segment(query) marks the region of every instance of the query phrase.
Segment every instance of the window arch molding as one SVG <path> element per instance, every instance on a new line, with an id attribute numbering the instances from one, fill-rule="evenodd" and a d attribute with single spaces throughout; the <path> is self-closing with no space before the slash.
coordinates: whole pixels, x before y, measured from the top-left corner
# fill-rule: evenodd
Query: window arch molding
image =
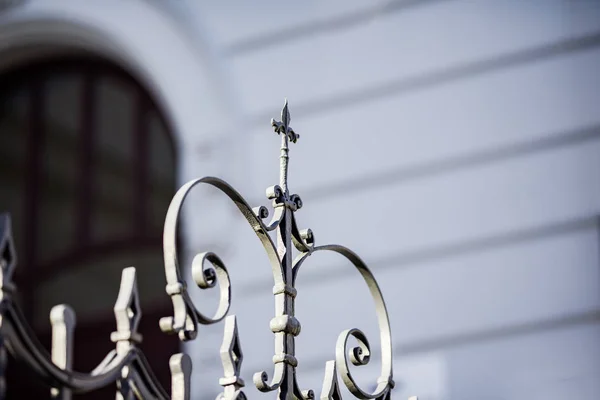
<path id="1" fill-rule="evenodd" d="M 224 77 L 224 67 L 198 21 L 192 18 L 183 2 L 144 0 L 25 0 L 0 12 L 0 73 L 61 56 L 73 56 L 88 55 L 102 59 L 121 68 L 134 78 L 148 93 L 156 105 L 174 139 L 177 158 L 177 182 L 178 186 L 200 175 L 212 175 L 225 176 L 229 180 L 241 171 L 246 171 L 251 163 L 245 162 L 250 139 L 236 131 L 235 126 L 242 126 L 230 78 Z M 203 236 L 209 232 L 192 227 L 211 225 L 191 214 L 184 217 L 190 222 L 182 227 L 182 233 L 189 237 Z M 211 208 L 224 208 L 223 204 L 207 199 Z M 223 138 L 235 146 L 222 146 Z M 219 219 L 220 226 L 226 226 L 226 220 Z M 247 180 L 251 174 L 243 175 Z M 236 219 L 232 213 L 229 218 Z"/>
<path id="2" fill-rule="evenodd" d="M 195 147 L 198 133 L 203 132 L 206 136 L 222 134 L 223 129 L 220 125 L 229 112 L 224 99 L 233 99 L 228 95 L 230 91 L 219 71 L 219 64 L 209 43 L 189 27 L 166 9 L 143 0 L 117 1 L 44 0 L 25 2 L 0 13 L 0 72 L 49 57 L 87 53 L 106 59 L 125 69 L 144 86 L 160 109 L 175 138 L 179 153 L 184 154 L 183 148 Z"/>
<path id="3" fill-rule="evenodd" d="M 229 84 L 230 80 L 222 75 L 223 67 L 206 35 L 197 30 L 199 21 L 187 21 L 181 16 L 170 14 L 168 8 L 172 6 L 185 7 L 175 1 L 166 1 L 159 6 L 152 0 L 26 0 L 21 3 L 0 11 L 0 74 L 60 56 L 75 56 L 88 55 L 102 59 L 123 69 L 135 79 L 150 95 L 164 119 L 175 141 L 175 151 L 178 155 L 177 176 L 178 185 L 199 175 L 213 174 L 222 175 L 222 170 L 229 170 L 232 163 L 244 163 L 248 169 L 253 164 L 240 161 L 246 157 L 241 151 L 244 147 L 238 142 L 248 139 L 234 131 L 238 120 L 236 98 Z M 223 157 L 220 148 L 198 153 L 199 146 L 213 144 L 226 134 L 237 143 L 239 150 L 228 148 L 227 152 L 240 151 L 235 157 Z M 209 227 L 210 223 L 198 224 L 193 221 L 196 217 L 185 215 L 187 224 L 183 224 L 182 234 L 194 237 L 200 233 L 192 227 L 204 226 Z"/>

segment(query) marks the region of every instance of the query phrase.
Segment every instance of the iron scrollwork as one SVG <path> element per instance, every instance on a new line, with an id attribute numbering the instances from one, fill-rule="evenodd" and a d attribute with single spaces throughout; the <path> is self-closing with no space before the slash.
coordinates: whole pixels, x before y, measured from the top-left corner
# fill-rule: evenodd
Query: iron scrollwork
<path id="1" fill-rule="evenodd" d="M 213 316 L 203 315 L 193 304 L 180 268 L 176 242 L 182 204 L 190 192 L 198 184 L 207 184 L 220 190 L 234 203 L 256 234 L 267 253 L 274 280 L 275 315 L 269 324 L 275 338 L 274 370 L 271 379 L 265 370 L 254 374 L 253 383 L 260 392 L 277 392 L 279 399 L 309 400 L 315 398 L 314 390 L 301 390 L 296 374 L 297 362 L 294 339 L 301 333 L 301 324 L 295 316 L 296 278 L 301 266 L 312 253 L 323 251 L 336 252 L 351 262 L 363 276 L 375 303 L 380 335 L 382 360 L 380 377 L 373 392 L 366 391 L 358 386 L 351 373 L 349 365 L 365 365 L 370 361 L 371 349 L 367 337 L 360 329 L 349 329 L 342 332 L 337 340 L 335 360 L 327 361 L 320 399 L 341 399 L 338 374 L 350 392 L 359 399 L 389 400 L 394 386 L 392 363 L 392 340 L 389 320 L 383 296 L 373 275 L 365 263 L 351 249 L 338 245 L 316 246 L 313 231 L 299 229 L 294 213 L 303 206 L 300 196 L 289 192 L 288 184 L 289 144 L 296 143 L 300 136 L 290 126 L 291 119 L 286 99 L 281 115 L 281 121 L 270 121 L 274 131 L 281 136 L 280 183 L 266 190 L 266 197 L 272 201 L 273 215 L 269 221 L 269 210 L 263 206 L 252 208 L 234 188 L 220 178 L 206 177 L 190 181 L 181 187 L 172 200 L 166 215 L 163 236 L 164 263 L 166 280 L 166 292 L 173 304 L 173 315 L 159 320 L 160 328 L 167 333 L 177 334 L 181 341 L 195 340 L 199 325 L 213 324 L 225 320 L 225 331 L 220 352 L 224 373 L 219 382 L 223 389 L 217 400 L 245 400 L 244 382 L 241 376 L 242 353 L 235 316 L 227 316 L 231 303 L 231 285 L 227 268 L 221 259 L 212 252 L 199 253 L 193 258 L 191 269 L 194 282 L 202 289 L 218 288 L 220 296 L 217 310 Z M 52 334 L 52 353 L 48 355 L 25 320 L 13 295 L 15 288 L 11 279 L 16 263 L 16 259 L 8 215 L 1 220 L 0 254 L 1 258 L 0 279 L 0 399 L 4 398 L 6 359 L 6 349 L 38 373 L 50 385 L 52 398 L 68 400 L 72 394 L 85 392 L 116 383 L 118 399 L 169 399 L 186 400 L 190 398 L 191 359 L 183 353 L 173 355 L 170 360 L 172 379 L 171 397 L 157 382 L 143 354 L 136 345 L 143 339 L 137 330 L 141 316 L 134 267 L 123 269 L 120 289 L 114 309 L 118 329 L 110 336 L 116 348 L 89 374 L 73 371 L 71 365 L 75 316 L 71 308 L 65 305 L 56 306 L 51 312 Z M 349 340 L 355 340 L 358 346 L 348 349 Z M 270 235 L 275 230 L 275 242 Z"/>
<path id="2" fill-rule="evenodd" d="M 382 360 L 381 375 L 373 392 L 367 392 L 358 386 L 350 371 L 349 364 L 364 365 L 369 362 L 371 349 L 365 334 L 357 329 L 349 329 L 340 334 L 336 348 L 336 359 L 328 362 L 321 398 L 341 398 L 337 382 L 336 371 L 340 371 L 341 378 L 350 392 L 360 399 L 388 399 L 394 385 L 392 367 L 392 343 L 390 325 L 383 296 L 374 277 L 365 263 L 351 249 L 338 245 L 315 246 L 314 234 L 310 229 L 300 230 L 294 213 L 304 206 L 299 195 L 290 193 L 288 185 L 289 143 L 296 143 L 300 136 L 290 126 L 290 114 L 286 100 L 281 115 L 281 121 L 271 120 L 274 131 L 281 136 L 280 171 L 280 183 L 266 190 L 267 199 L 272 200 L 273 216 L 269 221 L 269 210 L 263 206 L 252 208 L 234 188 L 218 178 L 208 177 L 194 180 L 184 185 L 174 197 L 167 214 L 164 233 L 164 251 L 167 292 L 172 298 L 174 315 L 163 320 L 163 330 L 178 334 L 182 340 L 190 340 L 196 337 L 198 324 L 211 324 L 224 318 L 230 305 L 230 285 L 227 270 L 219 258 L 211 252 L 213 268 L 203 269 L 199 260 L 206 259 L 205 253 L 196 256 L 192 264 L 193 278 L 201 289 L 213 287 L 217 281 L 221 282 L 220 291 L 220 303 L 214 317 L 208 318 L 198 312 L 187 293 L 185 281 L 182 277 L 177 256 L 176 237 L 180 211 L 185 198 L 195 186 L 202 183 L 210 185 L 222 191 L 236 206 L 255 232 L 267 253 L 271 266 L 274 280 L 275 316 L 270 322 L 270 327 L 275 336 L 276 351 L 273 357 L 274 371 L 271 380 L 265 371 L 257 372 L 253 378 L 255 386 L 262 392 L 278 391 L 278 398 L 307 400 L 315 397 L 313 390 L 301 390 L 297 380 L 296 369 L 298 362 L 295 352 L 295 337 L 300 334 L 301 325 L 294 313 L 295 287 L 296 278 L 301 266 L 310 255 L 319 251 L 330 251 L 338 253 L 348 259 L 362 275 L 375 302 L 380 332 Z M 224 399 L 233 399 L 240 395 L 239 386 L 222 395 Z M 350 339 L 357 340 L 358 346 L 347 351 Z M 270 236 L 270 231 L 276 231 L 276 242 Z M 239 379 L 239 372 L 236 367 L 236 374 L 230 379 Z M 227 361 L 227 369 L 231 372 L 231 361 Z M 293 258 L 293 247 L 299 254 Z"/>

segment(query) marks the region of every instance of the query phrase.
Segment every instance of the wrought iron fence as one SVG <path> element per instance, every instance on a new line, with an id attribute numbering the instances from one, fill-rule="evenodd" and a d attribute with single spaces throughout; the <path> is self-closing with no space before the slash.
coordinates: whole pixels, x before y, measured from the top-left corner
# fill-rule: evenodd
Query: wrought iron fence
<path id="1" fill-rule="evenodd" d="M 336 252 L 347 258 L 361 273 L 375 302 L 380 334 L 382 363 L 380 376 L 373 392 L 367 392 L 357 385 L 350 371 L 349 364 L 360 366 L 369 363 L 371 350 L 367 337 L 360 329 L 347 329 L 340 334 L 337 342 L 335 360 L 327 361 L 320 399 L 341 399 L 338 373 L 350 392 L 359 399 L 390 399 L 394 384 L 392 368 L 392 340 L 389 320 L 382 294 L 372 273 L 360 257 L 348 248 L 338 245 L 316 245 L 312 231 L 299 229 L 294 213 L 303 206 L 300 196 L 289 192 L 288 182 L 289 143 L 295 143 L 300 136 L 290 127 L 290 115 L 286 101 L 281 114 L 281 121 L 271 120 L 274 131 L 281 136 L 280 183 L 266 190 L 267 199 L 272 200 L 273 215 L 269 221 L 269 210 L 264 206 L 252 208 L 234 188 L 221 179 L 206 177 L 188 182 L 175 194 L 166 215 L 163 237 L 164 265 L 167 284 L 166 291 L 173 303 L 173 316 L 162 318 L 159 323 L 163 332 L 177 334 L 181 341 L 195 340 L 199 324 L 206 325 L 224 320 L 224 335 L 220 352 L 224 373 L 219 382 L 224 391 L 217 397 L 224 400 L 245 399 L 240 371 L 243 358 L 235 316 L 227 316 L 230 307 L 231 287 L 227 268 L 216 254 L 207 252 L 196 255 L 191 266 L 193 280 L 202 289 L 219 288 L 220 299 L 216 314 L 208 317 L 197 310 L 188 293 L 179 264 L 176 241 L 180 211 L 186 197 L 197 184 L 208 184 L 220 190 L 231 199 L 257 235 L 269 258 L 274 280 L 275 316 L 269 323 L 275 338 L 274 370 L 271 379 L 265 370 L 253 375 L 254 386 L 261 392 L 277 391 L 278 398 L 306 400 L 315 398 L 314 390 L 302 390 L 296 375 L 295 337 L 300 334 L 301 324 L 295 316 L 296 278 L 302 265 L 311 254 L 321 251 Z M 15 288 L 11 279 L 17 263 L 9 215 L 3 215 L 0 224 L 0 399 L 4 399 L 6 386 L 7 350 L 16 358 L 24 362 L 49 384 L 52 398 L 69 400 L 73 392 L 84 393 L 116 383 L 116 399 L 190 399 L 190 377 L 192 366 L 190 356 L 180 353 L 170 357 L 171 395 L 158 383 L 144 355 L 137 345 L 142 339 L 137 330 L 141 315 L 134 267 L 123 269 L 120 288 L 114 309 L 117 329 L 110 335 L 115 347 L 90 374 L 72 370 L 73 331 L 75 326 L 75 314 L 68 305 L 58 305 L 51 310 L 52 342 L 50 355 L 42 346 L 29 326 L 14 298 Z M 350 339 L 356 340 L 358 346 L 348 349 Z M 275 232 L 275 242 L 270 232 Z"/>

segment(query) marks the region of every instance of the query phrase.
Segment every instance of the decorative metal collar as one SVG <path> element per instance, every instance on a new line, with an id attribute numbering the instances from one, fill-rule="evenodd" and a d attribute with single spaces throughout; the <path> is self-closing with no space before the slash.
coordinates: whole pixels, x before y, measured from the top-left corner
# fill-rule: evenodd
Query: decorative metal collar
<path id="1" fill-rule="evenodd" d="M 275 336 L 274 371 L 270 380 L 266 371 L 254 373 L 253 384 L 262 392 L 277 391 L 279 399 L 315 399 L 314 390 L 302 390 L 297 380 L 296 368 L 298 364 L 295 349 L 295 338 L 300 334 L 301 324 L 295 316 L 296 278 L 305 260 L 316 251 L 332 251 L 346 257 L 361 273 L 375 302 L 380 334 L 382 364 L 380 377 L 373 392 L 368 392 L 357 386 L 348 364 L 367 365 L 372 350 L 365 335 L 359 328 L 342 331 L 336 343 L 336 359 L 327 362 L 320 399 L 341 399 L 338 381 L 338 372 L 349 391 L 360 399 L 390 399 L 394 385 L 392 370 L 392 343 L 389 319 L 383 297 L 376 280 L 367 266 L 354 252 L 340 245 L 316 246 L 311 229 L 299 230 L 294 213 L 303 206 L 298 194 L 290 194 L 288 187 L 289 142 L 296 143 L 299 137 L 290 126 L 291 119 L 286 99 L 280 121 L 271 120 L 274 131 L 281 136 L 280 183 L 266 190 L 266 197 L 272 201 L 273 215 L 268 222 L 269 210 L 263 206 L 252 208 L 236 190 L 220 178 L 206 177 L 188 182 L 173 197 L 166 216 L 163 239 L 166 291 L 173 303 L 173 316 L 162 318 L 159 323 L 164 332 L 177 334 L 182 341 L 196 339 L 199 324 L 212 324 L 225 319 L 225 333 L 220 351 L 224 373 L 219 383 L 224 389 L 218 398 L 224 400 L 245 399 L 240 371 L 243 358 L 235 316 L 227 316 L 230 307 L 231 289 L 228 271 L 221 259 L 212 252 L 196 254 L 191 265 L 193 279 L 202 290 L 219 286 L 220 302 L 212 318 L 199 312 L 190 298 L 179 265 L 176 240 L 180 212 L 185 198 L 197 184 L 207 184 L 217 188 L 232 200 L 255 232 L 268 255 L 274 279 L 275 315 L 269 325 Z M 11 233 L 9 216 L 5 215 L 0 222 L 0 254 L 1 258 L 0 281 L 0 378 L 0 398 L 4 398 L 4 373 L 6 366 L 6 348 L 36 371 L 51 385 L 53 398 L 69 399 L 72 391 L 86 392 L 117 382 L 117 399 L 168 399 L 166 392 L 157 382 L 143 354 L 136 345 L 142 340 L 137 330 L 141 315 L 136 284 L 136 270 L 132 267 L 123 270 L 120 290 L 114 309 L 118 329 L 110 336 L 116 347 L 89 375 L 71 370 L 75 317 L 71 308 L 65 305 L 55 306 L 51 312 L 52 334 L 52 351 L 50 358 L 39 344 L 13 298 L 12 274 L 17 263 Z M 187 354 L 174 354 L 169 362 L 172 375 L 171 399 L 190 399 L 191 360 Z M 357 341 L 358 346 L 346 351 L 350 337 Z M 270 231 L 276 231 L 276 242 L 271 238 Z"/>

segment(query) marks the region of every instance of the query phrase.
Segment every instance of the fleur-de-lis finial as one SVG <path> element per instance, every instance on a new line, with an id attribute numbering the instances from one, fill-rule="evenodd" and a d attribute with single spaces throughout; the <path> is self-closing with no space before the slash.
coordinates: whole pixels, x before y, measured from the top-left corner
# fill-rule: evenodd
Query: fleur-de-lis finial
<path id="1" fill-rule="evenodd" d="M 271 124 L 277 134 L 281 135 L 280 173 L 280 185 L 286 197 L 289 195 L 288 188 L 288 175 L 289 153 L 288 141 L 295 143 L 300 136 L 294 132 L 290 125 L 291 119 L 288 106 L 287 97 L 286 99 L 281 114 L 281 121 L 277 121 L 271 118 Z"/>
<path id="2" fill-rule="evenodd" d="M 275 132 L 279 134 L 285 134 L 290 141 L 294 143 L 299 139 L 300 135 L 296 134 L 290 125 L 291 117 L 289 112 L 287 99 L 285 99 L 284 106 L 281 113 L 281 121 L 277 121 L 274 119 L 271 120 L 271 124 L 273 127 Z"/>

